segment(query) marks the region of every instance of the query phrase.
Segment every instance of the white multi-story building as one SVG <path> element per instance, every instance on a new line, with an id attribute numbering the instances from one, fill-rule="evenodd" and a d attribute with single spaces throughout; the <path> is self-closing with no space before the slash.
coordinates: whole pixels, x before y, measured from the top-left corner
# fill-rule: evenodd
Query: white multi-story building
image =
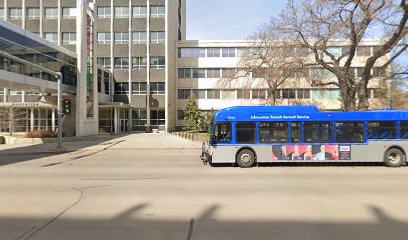
<path id="1" fill-rule="evenodd" d="M 178 57 L 177 61 L 178 71 L 178 77 L 177 86 L 178 90 L 177 115 L 177 126 L 182 126 L 184 117 L 183 110 L 188 100 L 193 94 L 196 98 L 199 108 L 204 111 L 213 111 L 232 106 L 247 105 L 270 105 L 271 103 L 265 83 L 254 86 L 248 86 L 248 83 L 256 82 L 257 78 L 254 73 L 243 74 L 244 81 L 239 81 L 240 77 L 236 78 L 238 83 L 232 84 L 231 76 L 238 72 L 241 66 L 240 61 L 247 48 L 253 47 L 250 41 L 202 41 L 178 41 Z M 334 76 L 318 67 L 312 67 L 301 74 L 293 73 L 275 92 L 276 104 L 285 106 L 292 105 L 315 105 L 324 110 L 337 110 L 341 109 L 340 89 L 333 87 L 314 87 L 311 83 L 314 77 L 333 78 Z M 366 40 L 358 47 L 356 59 L 352 64 L 353 75 L 357 78 L 361 76 L 365 61 L 379 44 L 378 40 Z M 379 97 L 380 82 L 375 80 L 370 83 L 370 103 L 372 108 L 384 107 L 384 103 Z M 333 52 L 340 55 L 347 48 L 347 43 L 341 42 L 335 44 L 329 49 Z M 374 68 L 374 77 L 384 77 L 385 72 L 379 68 Z M 384 64 L 387 56 L 378 61 L 378 66 Z"/>

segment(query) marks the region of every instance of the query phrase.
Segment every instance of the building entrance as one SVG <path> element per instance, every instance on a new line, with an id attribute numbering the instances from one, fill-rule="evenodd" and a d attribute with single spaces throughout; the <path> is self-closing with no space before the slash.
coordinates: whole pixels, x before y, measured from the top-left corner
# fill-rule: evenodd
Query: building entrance
<path id="1" fill-rule="evenodd" d="M 126 119 L 121 119 L 120 122 L 120 132 L 128 132 L 128 120 Z"/>

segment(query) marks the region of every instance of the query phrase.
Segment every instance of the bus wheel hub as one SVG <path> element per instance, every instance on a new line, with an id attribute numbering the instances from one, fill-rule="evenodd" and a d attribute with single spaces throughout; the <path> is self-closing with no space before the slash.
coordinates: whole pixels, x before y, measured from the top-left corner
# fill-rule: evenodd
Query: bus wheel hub
<path id="1" fill-rule="evenodd" d="M 400 161 L 400 156 L 397 154 L 390 154 L 388 158 L 391 162 L 395 163 Z"/>
<path id="2" fill-rule="evenodd" d="M 251 161 L 251 157 L 250 154 L 246 153 L 245 153 L 243 154 L 242 154 L 241 158 L 241 162 L 245 163 L 246 164 L 250 162 Z"/>

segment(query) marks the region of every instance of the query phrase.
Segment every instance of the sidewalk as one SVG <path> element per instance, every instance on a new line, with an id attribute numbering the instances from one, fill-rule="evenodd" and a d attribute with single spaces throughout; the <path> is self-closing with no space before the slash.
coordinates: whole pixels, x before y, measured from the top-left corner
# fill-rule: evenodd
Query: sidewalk
<path id="1" fill-rule="evenodd" d="M 68 152 L 82 150 L 86 151 L 89 150 L 100 150 L 108 148 L 113 149 L 197 149 L 201 148 L 201 143 L 189 141 L 176 136 L 173 136 L 161 133 L 134 133 L 136 134 L 122 135 L 117 135 L 113 138 L 93 137 L 91 141 L 82 141 L 87 139 L 76 139 L 76 141 L 64 142 L 63 143 L 64 152 Z M 30 154 L 53 153 L 60 153 L 56 149 L 56 143 L 43 143 L 41 144 L 4 144 L 0 145 L 0 156 L 9 155 L 23 155 Z"/>

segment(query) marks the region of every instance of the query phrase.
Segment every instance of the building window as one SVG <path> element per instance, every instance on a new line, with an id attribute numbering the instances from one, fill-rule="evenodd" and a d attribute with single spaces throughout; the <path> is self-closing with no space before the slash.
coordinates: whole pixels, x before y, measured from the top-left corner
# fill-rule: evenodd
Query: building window
<path id="1" fill-rule="evenodd" d="M 180 68 L 178 71 L 178 78 L 191 78 L 192 76 L 191 71 L 192 73 L 192 69 L 190 69 Z"/>
<path id="2" fill-rule="evenodd" d="M 97 38 L 98 44 L 110 44 L 111 42 L 111 33 L 109 32 L 101 32 L 97 33 Z"/>
<path id="3" fill-rule="evenodd" d="M 106 68 L 110 69 L 111 67 L 111 58 L 109 57 L 100 57 L 98 58 L 97 59 L 97 64 L 105 68 Z"/>
<path id="4" fill-rule="evenodd" d="M 210 58 L 219 58 L 221 55 L 221 49 L 219 48 L 207 48 L 207 57 Z"/>
<path id="5" fill-rule="evenodd" d="M 115 18 L 129 18 L 129 7 L 115 7 Z"/>
<path id="6" fill-rule="evenodd" d="M 97 7 L 97 17 L 100 18 L 111 18 L 111 7 Z"/>
<path id="7" fill-rule="evenodd" d="M 296 90 L 294 89 L 283 89 L 282 94 L 282 98 L 285 99 L 295 99 L 296 97 Z"/>
<path id="8" fill-rule="evenodd" d="M 192 74 L 193 78 L 206 78 L 206 69 L 192 69 Z"/>
<path id="9" fill-rule="evenodd" d="M 165 58 L 163 57 L 151 57 L 150 60 L 150 67 L 153 68 L 162 69 L 160 68 L 165 68 Z"/>
<path id="10" fill-rule="evenodd" d="M 9 8 L 9 19 L 16 20 L 22 19 L 22 9 L 20 8 Z"/>
<path id="11" fill-rule="evenodd" d="M 196 89 L 192 91 L 192 95 L 194 95 L 196 99 L 206 99 L 206 90 Z"/>
<path id="12" fill-rule="evenodd" d="M 250 99 L 250 90 L 240 89 L 241 90 L 237 90 L 237 99 Z"/>
<path id="13" fill-rule="evenodd" d="M 147 33 L 145 32 L 133 32 L 132 35 L 132 40 L 133 44 L 146 44 L 147 42 Z"/>
<path id="14" fill-rule="evenodd" d="M 76 18 L 77 14 L 77 8 L 62 8 L 62 17 L 68 19 Z"/>
<path id="15" fill-rule="evenodd" d="M 216 90 L 212 89 L 211 90 L 207 90 L 207 99 L 220 99 L 220 90 Z"/>
<path id="16" fill-rule="evenodd" d="M 221 76 L 221 70 L 219 69 L 207 69 L 207 78 L 220 78 Z"/>
<path id="17" fill-rule="evenodd" d="M 47 19 L 58 19 L 58 8 L 45 8 L 44 13 L 44 18 Z"/>
<path id="18" fill-rule="evenodd" d="M 67 33 L 62 33 L 62 39 L 63 37 L 62 42 L 64 44 L 76 44 L 76 33 L 74 32 L 65 32 Z"/>
<path id="19" fill-rule="evenodd" d="M 143 69 L 147 68 L 147 58 L 145 57 L 133 57 L 132 60 L 132 64 L 133 68 L 139 69 Z"/>
<path id="20" fill-rule="evenodd" d="M 298 89 L 297 92 L 297 98 L 300 99 L 310 99 L 310 89 Z"/>
<path id="21" fill-rule="evenodd" d="M 104 93 L 108 95 L 110 95 L 110 73 L 106 72 L 104 72 L 104 74 L 102 75 L 104 75 L 103 79 L 104 83 Z"/>
<path id="22" fill-rule="evenodd" d="M 236 69 L 222 69 L 222 78 L 233 78 L 235 77 Z"/>
<path id="23" fill-rule="evenodd" d="M 128 94 L 129 92 L 129 84 L 127 83 L 115 83 L 115 94 L 122 95 Z"/>
<path id="24" fill-rule="evenodd" d="M 54 32 L 50 32 L 48 33 L 44 33 L 44 38 L 48 41 L 53 43 L 56 44 L 58 43 L 58 33 Z"/>
<path id="25" fill-rule="evenodd" d="M 27 8 L 27 19 L 39 19 L 40 17 L 40 9 L 38 8 Z"/>
<path id="26" fill-rule="evenodd" d="M 150 39 L 151 43 L 164 43 L 165 41 L 165 32 L 150 32 Z"/>
<path id="27" fill-rule="evenodd" d="M 162 83 L 158 82 L 153 82 L 155 83 L 150 83 L 150 93 L 153 94 L 165 94 L 165 84 L 163 81 Z"/>
<path id="28" fill-rule="evenodd" d="M 136 95 L 146 95 L 147 93 L 147 83 L 143 82 L 145 83 L 137 82 L 139 83 L 132 83 L 132 93 Z"/>
<path id="29" fill-rule="evenodd" d="M 147 125 L 147 113 L 146 109 L 133 109 L 132 112 L 132 126 L 143 126 Z"/>
<path id="30" fill-rule="evenodd" d="M 165 110 L 151 110 L 151 115 L 150 124 L 154 126 L 163 125 L 165 125 Z"/>
<path id="31" fill-rule="evenodd" d="M 225 100 L 232 100 L 237 99 L 237 95 L 236 90 L 222 90 L 222 99 Z"/>
<path id="32" fill-rule="evenodd" d="M 197 58 L 204 58 L 206 54 L 205 55 L 205 50 L 207 49 L 203 48 L 193 48 L 191 49 L 192 51 L 192 56 L 190 57 Z"/>
<path id="33" fill-rule="evenodd" d="M 146 18 L 147 16 L 147 7 L 145 6 L 134 6 L 133 9 L 133 18 Z"/>
<path id="34" fill-rule="evenodd" d="M 0 19 L 2 19 L 3 21 L 4 17 L 4 8 L 0 8 Z"/>
<path id="35" fill-rule="evenodd" d="M 153 18 L 160 18 L 165 16 L 165 6 L 151 6 L 150 11 L 150 17 Z"/>
<path id="36" fill-rule="evenodd" d="M 192 49 L 190 48 L 179 48 L 178 51 L 178 57 L 181 58 L 188 58 L 192 57 L 192 52 L 191 54 Z"/>
<path id="37" fill-rule="evenodd" d="M 115 43 L 118 44 L 128 44 L 129 42 L 129 33 L 127 32 L 115 32 L 114 35 L 115 39 Z"/>
<path id="38" fill-rule="evenodd" d="M 266 91 L 263 89 L 254 89 L 256 90 L 252 90 L 252 99 L 266 99 Z"/>
<path id="39" fill-rule="evenodd" d="M 320 90 L 312 90 L 312 93 L 313 99 L 317 99 L 332 100 L 336 100 L 340 98 L 340 90 L 327 89 L 324 89 Z"/>
<path id="40" fill-rule="evenodd" d="M 184 110 L 178 110 L 177 113 L 177 119 L 180 120 L 184 120 L 185 117 Z"/>
<path id="41" fill-rule="evenodd" d="M 129 59 L 126 57 L 115 57 L 114 60 L 114 67 L 118 69 L 125 69 L 129 68 Z"/>
<path id="42" fill-rule="evenodd" d="M 356 51 L 356 55 L 359 56 L 371 56 L 371 47 L 367 46 L 361 46 L 357 47 Z"/>
<path id="43" fill-rule="evenodd" d="M 191 90 L 189 89 L 179 89 L 178 92 L 178 99 L 189 99 L 191 96 Z"/>
<path id="44" fill-rule="evenodd" d="M 225 58 L 230 58 L 228 57 L 232 58 L 236 56 L 235 52 L 235 48 L 222 48 L 222 57 Z"/>
<path id="45" fill-rule="evenodd" d="M 384 68 L 374 67 L 373 70 L 373 77 L 377 77 L 381 78 L 386 77 L 386 70 Z"/>

